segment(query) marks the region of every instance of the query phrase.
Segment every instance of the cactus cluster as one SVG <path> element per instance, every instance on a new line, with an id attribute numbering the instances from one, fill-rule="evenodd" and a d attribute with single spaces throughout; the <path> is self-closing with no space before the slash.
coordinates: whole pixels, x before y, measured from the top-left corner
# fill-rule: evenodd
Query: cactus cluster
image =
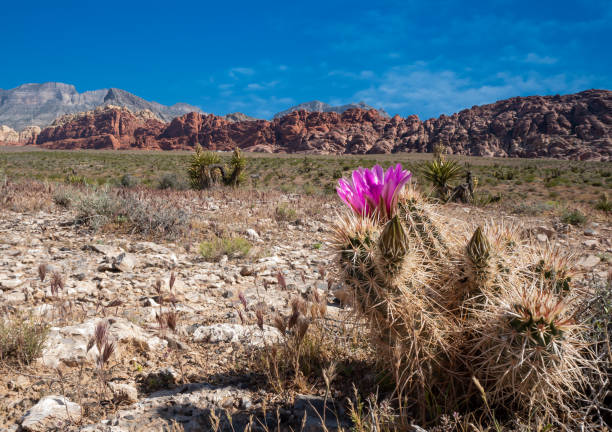
<path id="1" fill-rule="evenodd" d="M 481 383 L 490 403 L 521 411 L 542 413 L 556 418 L 585 381 L 585 370 L 595 367 L 586 354 L 580 326 L 574 320 L 577 295 L 570 288 L 571 279 L 568 261 L 521 238 L 511 226 L 489 222 L 475 229 L 467 223 L 436 214 L 436 206 L 427 202 L 413 188 L 397 189 L 396 209 L 367 215 L 350 211 L 336 223 L 332 241 L 336 252 L 338 269 L 345 291 L 344 296 L 369 323 L 373 341 L 379 349 L 379 357 L 393 371 L 402 405 L 426 419 L 432 417 L 431 407 L 436 406 L 451 410 L 474 403 L 479 397 L 473 383 L 474 376 Z"/>

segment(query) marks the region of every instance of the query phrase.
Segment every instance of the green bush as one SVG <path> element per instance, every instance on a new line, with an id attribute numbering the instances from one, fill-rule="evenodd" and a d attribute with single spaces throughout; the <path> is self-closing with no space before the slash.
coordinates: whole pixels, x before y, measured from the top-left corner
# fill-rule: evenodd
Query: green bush
<path id="1" fill-rule="evenodd" d="M 71 193 L 62 189 L 62 190 L 57 191 L 53 196 L 53 200 L 55 204 L 61 207 L 65 208 L 69 208 L 71 207 L 74 200 L 74 195 Z"/>
<path id="2" fill-rule="evenodd" d="M 159 181 L 158 188 L 163 190 L 168 189 L 182 190 L 186 188 L 186 186 L 180 178 L 174 173 L 167 173 L 162 176 Z"/>
<path id="3" fill-rule="evenodd" d="M 608 213 L 612 212 L 612 201 L 610 201 L 606 193 L 603 193 L 595 205 L 595 209 L 603 211 L 607 213 Z"/>
<path id="4" fill-rule="evenodd" d="M 281 203 L 276 207 L 275 212 L 275 220 L 280 221 L 292 222 L 297 220 L 297 214 L 296 210 L 287 203 Z"/>
<path id="5" fill-rule="evenodd" d="M 0 321 L 0 361 L 4 361 L 19 364 L 29 364 L 35 359 L 40 356 L 44 343 L 48 334 L 48 326 L 44 323 L 37 321 L 32 318 L 25 318 L 21 316 L 14 316 L 5 321 Z"/>
<path id="6" fill-rule="evenodd" d="M 127 187 L 129 188 L 134 187 L 138 185 L 138 179 L 133 176 L 129 174 L 124 174 L 119 181 L 119 184 L 123 187 Z"/>
<path id="7" fill-rule="evenodd" d="M 240 237 L 216 237 L 211 240 L 203 241 L 200 245 L 200 253 L 205 259 L 213 261 L 219 260 L 224 254 L 231 258 L 240 258 L 246 256 L 249 252 L 252 246 L 250 242 L 244 238 Z"/>
<path id="8" fill-rule="evenodd" d="M 567 210 L 562 214 L 561 219 L 562 223 L 570 224 L 575 226 L 579 226 L 584 224 L 587 219 L 585 215 L 580 211 L 576 209 L 572 210 Z"/>

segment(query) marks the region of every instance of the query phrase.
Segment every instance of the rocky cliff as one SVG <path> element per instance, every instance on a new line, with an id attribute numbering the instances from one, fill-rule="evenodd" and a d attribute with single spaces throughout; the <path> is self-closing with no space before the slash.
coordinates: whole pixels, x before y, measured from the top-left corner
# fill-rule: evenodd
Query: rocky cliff
<path id="1" fill-rule="evenodd" d="M 39 84 L 25 84 L 9 90 L 0 89 L 0 125 L 6 125 L 19 131 L 30 125 L 45 127 L 49 125 L 57 118 L 65 114 L 82 112 L 94 109 L 99 106 L 110 105 L 122 106 L 134 111 L 138 111 L 147 109 L 152 112 L 162 121 L 169 121 L 176 117 L 189 112 L 201 112 L 199 108 L 181 103 L 170 106 L 166 106 L 155 102 L 150 102 L 125 91 L 113 88 L 90 91 L 78 93 L 74 86 L 67 84 L 54 82 Z"/>
<path id="2" fill-rule="evenodd" d="M 274 115 L 274 119 L 280 118 L 292 112 L 298 111 L 317 112 L 331 112 L 342 113 L 350 109 L 356 109 L 370 110 L 375 109 L 364 102 L 355 103 L 338 106 L 333 106 L 320 101 L 311 101 L 294 106 L 286 110 L 280 112 Z M 389 117 L 389 115 L 382 109 L 376 110 L 384 117 Z"/>
<path id="3" fill-rule="evenodd" d="M 151 111 L 143 111 L 135 113 L 126 108 L 111 105 L 82 113 L 63 116 L 55 121 L 53 125 L 44 129 L 35 139 L 35 143 L 43 144 L 47 147 L 58 149 L 114 149 L 137 148 L 157 148 L 156 138 L 165 128 L 166 124 L 158 119 Z"/>
<path id="4" fill-rule="evenodd" d="M 22 131 L 18 132 L 8 126 L 4 125 L 0 125 L 0 144 L 7 145 L 20 145 L 33 142 L 38 134 L 41 132 L 41 128 L 37 126 L 30 126 L 23 129 Z"/>
<path id="5" fill-rule="evenodd" d="M 612 161 L 612 92 L 604 90 L 589 90 L 573 95 L 517 97 L 482 106 L 476 106 L 452 115 L 421 121 L 417 116 L 385 118 L 377 110 L 349 109 L 342 113 L 295 111 L 271 121 L 260 120 L 235 122 L 219 116 L 190 113 L 174 119 L 168 124 L 153 120 L 144 120 L 128 110 L 108 108 L 64 124 L 43 130 L 36 140 L 37 144 L 50 148 L 130 148 L 153 149 L 191 149 L 197 142 L 212 150 L 228 150 L 237 146 L 249 151 L 333 154 L 355 153 L 428 152 L 438 143 L 445 144 L 453 154 L 484 156 L 517 157 L 552 157 L 556 158 Z"/>

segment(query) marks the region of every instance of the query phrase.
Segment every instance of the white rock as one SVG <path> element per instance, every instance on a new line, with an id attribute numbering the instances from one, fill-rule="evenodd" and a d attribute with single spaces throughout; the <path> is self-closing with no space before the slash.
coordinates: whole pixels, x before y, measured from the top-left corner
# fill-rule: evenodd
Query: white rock
<path id="1" fill-rule="evenodd" d="M 111 390 L 116 401 L 123 401 L 133 403 L 138 401 L 138 393 L 136 388 L 132 385 L 125 383 L 121 383 L 109 382 L 108 384 Z"/>
<path id="2" fill-rule="evenodd" d="M 601 262 L 600 258 L 598 256 L 592 255 L 587 255 L 589 256 L 582 257 L 577 263 L 578 266 L 585 268 L 592 268 L 594 267 Z"/>
<path id="3" fill-rule="evenodd" d="M 247 229 L 245 233 L 248 238 L 253 241 L 256 241 L 260 239 L 260 237 L 258 233 L 253 229 L 249 228 L 250 229 Z"/>
<path id="4" fill-rule="evenodd" d="M 543 242 L 543 243 L 548 241 L 548 236 L 545 234 L 540 234 L 542 233 L 538 234 L 537 233 L 536 237 L 539 242 Z"/>
<path id="5" fill-rule="evenodd" d="M 0 288 L 4 290 L 12 290 L 17 288 L 22 285 L 25 281 L 17 278 L 18 279 L 8 279 L 0 280 Z"/>
<path id="6" fill-rule="evenodd" d="M 65 426 L 71 422 L 75 422 L 81 419 L 81 407 L 63 396 L 52 395 L 44 397 L 35 405 L 30 408 L 24 415 L 21 420 L 21 426 L 24 431 L 39 432 L 55 429 L 64 430 L 63 426 Z"/>
<path id="7" fill-rule="evenodd" d="M 124 252 L 120 249 L 116 247 L 102 244 L 91 244 L 90 246 L 89 244 L 89 249 L 102 254 L 108 257 L 111 257 L 116 256 Z"/>
<path id="8" fill-rule="evenodd" d="M 60 363 L 70 366 L 76 366 L 83 362 L 93 362 L 98 354 L 97 347 L 93 347 L 87 353 L 87 344 L 94 334 L 95 328 L 100 319 L 93 319 L 80 324 L 64 327 L 52 327 L 42 351 L 42 363 L 46 366 L 54 368 L 58 367 Z M 161 349 L 167 345 L 166 341 L 154 336 L 132 323 L 122 318 L 111 318 L 109 322 L 109 340 L 121 343 L 129 343 L 145 351 L 149 351 Z"/>
<path id="9" fill-rule="evenodd" d="M 239 324 L 225 323 L 220 323 L 211 325 L 196 327 L 193 333 L 194 341 L 199 342 L 220 343 L 218 342 L 244 343 L 250 346 L 255 347 L 263 346 L 265 344 L 273 344 L 281 341 L 282 335 L 279 330 L 274 327 L 264 325 L 263 332 L 258 326 L 254 325 L 247 326 Z"/>
<path id="10" fill-rule="evenodd" d="M 131 272 L 134 268 L 136 264 L 136 260 L 134 256 L 125 252 L 118 255 L 113 258 L 113 269 L 123 272 Z"/>

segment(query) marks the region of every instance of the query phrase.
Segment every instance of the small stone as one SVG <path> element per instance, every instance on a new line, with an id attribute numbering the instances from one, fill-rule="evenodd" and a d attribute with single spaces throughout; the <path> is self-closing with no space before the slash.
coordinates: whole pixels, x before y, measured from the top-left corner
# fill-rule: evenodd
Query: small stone
<path id="1" fill-rule="evenodd" d="M 245 233 L 248 238 L 253 241 L 256 241 L 260 239 L 260 237 L 258 233 L 253 229 L 247 229 Z"/>
<path id="2" fill-rule="evenodd" d="M 582 267 L 585 268 L 592 268 L 599 264 L 601 260 L 598 256 L 593 255 L 589 255 L 585 257 L 582 257 L 577 263 L 577 265 Z"/>
<path id="3" fill-rule="evenodd" d="M 590 228 L 588 228 L 584 230 L 583 234 L 586 236 L 596 236 L 597 234 L 597 233 L 594 229 Z"/>
<path id="4" fill-rule="evenodd" d="M 583 243 L 583 245 L 589 248 L 594 249 L 599 244 L 598 240 L 594 239 L 589 239 L 591 240 L 585 240 Z"/>
<path id="5" fill-rule="evenodd" d="M 538 241 L 543 243 L 548 241 L 548 236 L 544 234 L 537 234 L 536 237 Z"/>
<path id="6" fill-rule="evenodd" d="M 254 270 L 252 267 L 248 266 L 243 266 L 240 271 L 240 275 L 243 276 L 249 276 L 253 275 L 254 271 Z"/>
<path id="7" fill-rule="evenodd" d="M 133 270 L 136 263 L 134 256 L 125 252 L 120 254 L 113 258 L 113 262 L 112 266 L 114 270 L 125 272 L 130 272 Z"/>
<path id="8" fill-rule="evenodd" d="M 125 383 L 121 383 L 109 382 L 108 384 L 113 394 L 114 400 L 117 402 L 124 402 L 133 403 L 138 401 L 138 394 L 137 390 L 133 385 Z"/>
<path id="9" fill-rule="evenodd" d="M 81 406 L 72 402 L 63 396 L 52 395 L 44 397 L 24 414 L 21 420 L 21 427 L 24 431 L 37 432 L 47 431 L 52 429 L 63 430 L 66 421 L 76 421 L 80 420 L 81 414 Z"/>
<path id="10" fill-rule="evenodd" d="M 24 281 L 20 279 L 8 279 L 4 280 L 0 280 L 0 287 L 5 290 L 12 290 L 17 288 L 22 285 L 25 281 Z"/>

